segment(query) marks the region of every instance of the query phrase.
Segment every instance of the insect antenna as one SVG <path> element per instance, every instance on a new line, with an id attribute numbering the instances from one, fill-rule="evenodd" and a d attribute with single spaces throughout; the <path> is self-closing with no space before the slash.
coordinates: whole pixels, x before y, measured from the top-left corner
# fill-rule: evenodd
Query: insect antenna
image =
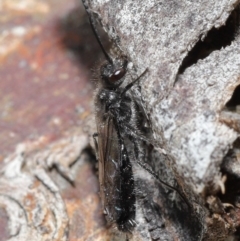
<path id="1" fill-rule="evenodd" d="M 109 63 L 113 64 L 113 61 L 104 48 L 103 44 L 102 43 L 98 34 L 94 20 L 91 12 L 90 11 L 88 6 L 85 0 L 82 0 L 82 2 L 88 15 L 90 24 L 95 37 L 96 37 L 98 43 L 102 51 L 105 56 L 105 57 Z"/>

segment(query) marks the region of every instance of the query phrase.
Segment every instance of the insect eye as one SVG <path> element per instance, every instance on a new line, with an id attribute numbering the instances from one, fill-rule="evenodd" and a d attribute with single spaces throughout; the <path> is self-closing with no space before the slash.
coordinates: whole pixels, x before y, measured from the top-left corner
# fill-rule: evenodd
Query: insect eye
<path id="1" fill-rule="evenodd" d="M 124 68 L 119 68 L 121 69 L 116 69 L 118 70 L 114 71 L 114 73 L 109 76 L 109 81 L 114 82 L 115 82 L 121 79 L 126 73 L 126 69 Z"/>

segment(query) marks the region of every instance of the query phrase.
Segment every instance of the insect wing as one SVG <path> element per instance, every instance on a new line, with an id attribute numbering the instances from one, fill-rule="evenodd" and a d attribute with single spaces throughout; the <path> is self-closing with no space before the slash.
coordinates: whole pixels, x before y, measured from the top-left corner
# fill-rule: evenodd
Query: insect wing
<path id="1" fill-rule="evenodd" d="M 120 167 L 121 163 L 119 163 L 120 159 L 120 149 L 118 137 L 116 129 L 113 122 L 113 117 L 112 119 L 109 115 L 104 121 L 98 122 L 98 138 L 99 160 L 99 171 L 100 193 L 103 207 L 107 215 L 107 219 L 109 222 L 113 222 L 118 219 L 118 215 L 116 211 L 116 206 L 119 200 L 121 193 L 120 194 L 121 186 Z"/>

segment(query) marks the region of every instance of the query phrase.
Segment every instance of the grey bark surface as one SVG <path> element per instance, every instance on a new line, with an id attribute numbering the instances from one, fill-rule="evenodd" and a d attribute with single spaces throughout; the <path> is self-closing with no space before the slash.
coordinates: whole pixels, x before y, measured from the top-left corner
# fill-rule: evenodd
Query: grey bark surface
<path id="1" fill-rule="evenodd" d="M 139 76 L 147 67 L 148 74 L 140 80 L 141 96 L 144 101 L 144 105 L 151 122 L 155 138 L 160 144 L 155 146 L 156 154 L 151 164 L 155 171 L 164 180 L 171 184 L 175 180 L 189 202 L 189 207 L 176 204 L 176 198 L 171 197 L 175 206 L 163 201 L 168 196 L 154 180 L 145 178 L 148 174 L 136 174 L 137 185 L 145 195 L 139 202 L 138 232 L 143 240 L 206 240 L 223 240 L 232 234 L 237 224 L 228 218 L 223 203 L 219 201 L 218 197 L 208 200 L 208 196 L 215 195 L 220 191 L 225 192 L 224 179 L 220 170 L 224 158 L 240 133 L 222 117 L 222 111 L 240 82 L 240 63 L 239 34 L 235 36 L 232 42 L 218 50 L 210 52 L 207 57 L 189 66 L 180 74 L 179 70 L 185 58 L 194 47 L 198 41 L 203 40 L 211 29 L 223 26 L 239 1 L 235 0 L 209 1 L 177 1 L 173 0 L 153 1 L 135 1 L 131 0 L 119 1 L 97 0 L 99 1 L 87 1 L 90 10 L 97 16 L 103 27 L 115 44 L 130 59 L 129 71 L 133 77 Z M 161 207 L 158 211 L 154 209 L 154 205 Z M 127 82 L 133 79 L 129 76 Z M 213 211 L 212 206 L 218 206 Z M 189 223 L 184 219 L 190 219 Z"/>
<path id="2" fill-rule="evenodd" d="M 35 143 L 23 143 L 18 146 L 15 153 L 4 160 L 0 175 L 0 221 L 1 236 L 7 240 L 32 241 L 49 240 L 129 240 L 133 241 L 164 240 L 198 241 L 203 240 L 239 240 L 236 231 L 240 226 L 240 199 L 238 187 L 240 183 L 239 146 L 240 118 L 239 111 L 229 111 L 225 106 L 232 96 L 235 89 L 240 83 L 240 36 L 236 33 L 232 40 L 225 46 L 209 53 L 206 57 L 183 67 L 188 54 L 207 36 L 210 30 L 224 26 L 232 12 L 238 8 L 239 1 L 235 0 L 198 0 L 194 1 L 188 0 L 135 1 L 131 0 L 85 0 L 89 7 L 113 41 L 112 55 L 124 54 L 129 58 L 128 73 L 124 84 L 131 82 L 147 68 L 147 73 L 131 91 L 132 95 L 139 101 L 143 100 L 143 105 L 150 120 L 155 140 L 153 149 L 149 155 L 148 163 L 159 178 L 178 189 L 181 194 L 167 188 L 139 165 L 133 163 L 136 194 L 136 227 L 132 233 L 122 233 L 107 226 L 103 219 L 94 174 L 81 164 L 82 172 L 78 172 L 75 163 L 80 163 L 82 151 L 89 148 L 89 137 L 95 131 L 92 125 L 74 131 L 60 140 L 42 149 Z M 51 172 L 54 168 L 69 182 Z M 84 189 L 78 189 L 76 185 L 78 181 Z M 88 129 L 88 135 L 82 130 Z"/>

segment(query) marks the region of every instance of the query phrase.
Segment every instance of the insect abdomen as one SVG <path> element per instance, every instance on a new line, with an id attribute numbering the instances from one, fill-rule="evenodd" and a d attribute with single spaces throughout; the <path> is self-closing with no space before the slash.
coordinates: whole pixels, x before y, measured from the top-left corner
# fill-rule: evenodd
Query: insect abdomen
<path id="1" fill-rule="evenodd" d="M 134 181 L 132 167 L 128 154 L 124 145 L 122 153 L 123 157 L 122 160 L 122 165 L 120 169 L 121 171 L 121 209 L 122 209 L 118 220 L 117 221 L 118 226 L 120 230 L 125 231 L 130 231 L 135 225 L 135 210 L 136 212 L 135 204 L 136 200 L 134 188 Z"/>

